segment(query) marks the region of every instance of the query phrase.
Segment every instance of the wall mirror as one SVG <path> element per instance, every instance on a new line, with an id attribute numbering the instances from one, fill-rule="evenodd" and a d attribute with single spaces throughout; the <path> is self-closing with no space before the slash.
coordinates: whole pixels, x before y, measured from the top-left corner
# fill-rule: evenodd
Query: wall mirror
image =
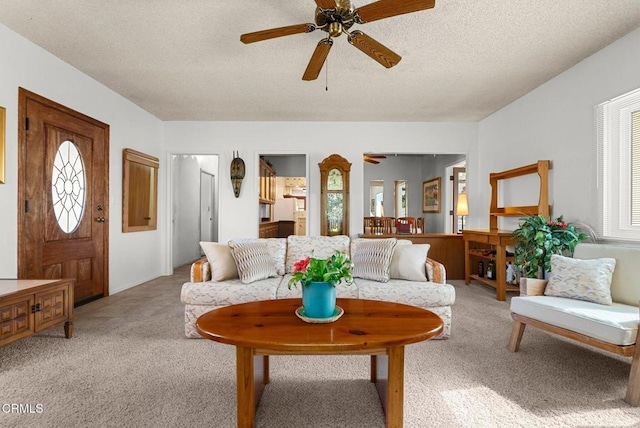
<path id="1" fill-rule="evenodd" d="M 383 180 L 371 180 L 370 183 L 370 216 L 375 217 L 380 217 L 384 216 L 383 200 L 384 184 Z"/>
<path id="2" fill-rule="evenodd" d="M 320 225 L 322 236 L 349 235 L 349 178 L 351 163 L 341 156 L 337 154 L 332 154 L 319 163 L 321 190 L 321 205 L 320 209 L 321 221 Z"/>
<path id="3" fill-rule="evenodd" d="M 159 160 L 152 156 L 130 149 L 123 149 L 123 225 L 122 229 L 123 233 L 157 229 L 157 191 Z"/>
<path id="4" fill-rule="evenodd" d="M 394 195 L 395 217 L 408 217 L 408 180 L 394 180 Z"/>

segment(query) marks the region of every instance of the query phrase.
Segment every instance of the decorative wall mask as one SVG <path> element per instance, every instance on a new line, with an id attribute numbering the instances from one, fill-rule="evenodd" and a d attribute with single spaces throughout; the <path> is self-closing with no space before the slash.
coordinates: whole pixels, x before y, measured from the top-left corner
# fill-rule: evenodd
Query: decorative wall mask
<path id="1" fill-rule="evenodd" d="M 230 167 L 230 176 L 235 197 L 237 198 L 239 197 L 242 181 L 245 175 L 245 165 L 243 160 L 239 157 L 239 153 L 237 151 L 233 151 L 233 158 Z"/>

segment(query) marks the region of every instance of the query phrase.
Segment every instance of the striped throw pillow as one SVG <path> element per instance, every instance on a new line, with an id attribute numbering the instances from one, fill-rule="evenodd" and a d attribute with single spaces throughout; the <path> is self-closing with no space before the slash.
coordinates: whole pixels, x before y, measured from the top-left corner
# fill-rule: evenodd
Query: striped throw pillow
<path id="1" fill-rule="evenodd" d="M 352 241 L 351 252 L 352 261 L 354 265 L 352 272 L 354 277 L 382 282 L 388 282 L 390 277 L 390 266 L 394 250 L 397 242 L 395 238 L 388 238 L 386 239 L 355 239 Z"/>
<path id="2" fill-rule="evenodd" d="M 264 242 L 252 242 L 230 241 L 228 245 L 231 249 L 231 253 L 235 261 L 240 279 L 242 283 L 247 284 L 260 280 L 278 276 L 274 259 L 270 253 L 268 245 Z"/>

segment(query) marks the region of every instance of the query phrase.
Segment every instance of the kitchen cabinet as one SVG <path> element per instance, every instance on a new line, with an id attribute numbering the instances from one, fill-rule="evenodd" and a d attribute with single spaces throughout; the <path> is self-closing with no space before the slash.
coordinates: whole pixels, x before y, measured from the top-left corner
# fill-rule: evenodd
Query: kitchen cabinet
<path id="1" fill-rule="evenodd" d="M 267 162 L 260 158 L 259 173 L 259 203 L 268 204 L 275 204 L 276 196 L 276 172 Z"/>
<path id="2" fill-rule="evenodd" d="M 306 188 L 306 178 L 304 177 L 285 177 L 284 182 L 284 186 L 287 188 Z"/>

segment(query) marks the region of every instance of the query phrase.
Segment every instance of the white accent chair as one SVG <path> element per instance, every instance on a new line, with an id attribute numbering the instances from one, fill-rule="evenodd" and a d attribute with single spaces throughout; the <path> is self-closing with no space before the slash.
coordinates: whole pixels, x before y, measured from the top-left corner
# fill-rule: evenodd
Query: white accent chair
<path id="1" fill-rule="evenodd" d="M 544 295 L 546 280 L 522 280 L 521 285 L 521 295 L 511 299 L 511 314 L 514 321 L 508 347 L 510 351 L 517 352 L 527 325 L 623 356 L 632 357 L 631 367 L 626 394 L 625 401 L 634 406 L 640 406 L 640 346 L 637 341 L 638 327 L 640 320 L 639 308 L 640 294 L 640 247 L 622 246 L 610 244 L 580 244 L 575 248 L 574 259 L 615 258 L 616 262 L 611 283 L 612 306 L 568 298 Z"/>

